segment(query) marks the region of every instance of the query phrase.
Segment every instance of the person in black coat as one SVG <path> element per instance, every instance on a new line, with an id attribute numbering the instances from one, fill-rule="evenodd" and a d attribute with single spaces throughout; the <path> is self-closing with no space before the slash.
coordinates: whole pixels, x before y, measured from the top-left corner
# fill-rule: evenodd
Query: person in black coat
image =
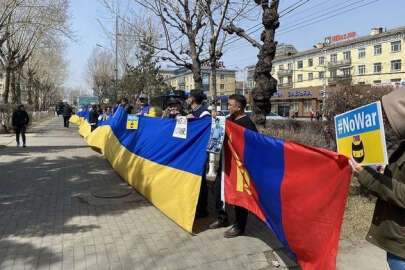
<path id="1" fill-rule="evenodd" d="M 20 105 L 16 108 L 18 109 L 13 113 L 12 118 L 12 125 L 16 133 L 16 137 L 17 147 L 21 146 L 20 145 L 20 133 L 22 138 L 23 143 L 23 147 L 26 147 L 26 138 L 25 134 L 27 126 L 29 122 L 29 117 L 25 109 L 24 105 Z"/>
<path id="2" fill-rule="evenodd" d="M 97 105 L 92 105 L 92 108 L 90 112 L 89 113 L 89 122 L 91 127 L 91 131 L 92 131 L 97 128 L 98 123 L 98 119 L 99 115 Z"/>
<path id="3" fill-rule="evenodd" d="M 64 100 L 62 113 L 64 122 L 64 127 L 69 128 L 69 120 L 71 116 L 73 111 L 71 106 L 66 102 L 68 101 L 65 101 Z"/>

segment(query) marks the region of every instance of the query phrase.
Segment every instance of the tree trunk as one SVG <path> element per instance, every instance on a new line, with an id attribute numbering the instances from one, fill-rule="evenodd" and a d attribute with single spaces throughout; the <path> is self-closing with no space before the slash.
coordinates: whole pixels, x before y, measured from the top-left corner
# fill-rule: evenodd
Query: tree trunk
<path id="1" fill-rule="evenodd" d="M 211 92 L 213 104 L 212 107 L 213 105 L 212 111 L 215 112 L 217 111 L 217 82 L 216 61 L 217 63 L 215 55 L 214 57 L 211 57 L 210 61 L 212 62 L 210 63 L 211 69 Z"/>
<path id="2" fill-rule="evenodd" d="M 16 81 L 16 96 L 17 104 L 21 104 L 21 71 L 22 73 L 21 69 L 19 69 L 15 72 L 17 72 Z"/>
<path id="3" fill-rule="evenodd" d="M 16 71 L 14 70 L 12 71 L 11 72 L 11 79 L 10 83 L 11 89 L 11 103 L 13 104 L 17 104 L 17 98 L 16 81 Z"/>
<path id="4" fill-rule="evenodd" d="M 4 85 L 5 89 L 3 95 L 3 102 L 6 104 L 8 104 L 9 95 L 10 87 L 10 80 L 11 72 L 9 68 L 6 68 L 6 74 L 5 83 L 5 87 Z"/>
<path id="5" fill-rule="evenodd" d="M 273 93 L 277 91 L 277 80 L 271 76 L 272 62 L 275 56 L 277 43 L 274 39 L 276 30 L 279 26 L 279 17 L 278 12 L 279 0 L 273 0 L 269 7 L 268 2 L 270 1 L 255 0 L 256 4 L 261 4 L 263 9 L 263 14 L 262 23 L 264 27 L 264 30 L 261 34 L 261 40 L 263 44 L 260 49 L 258 56 L 258 62 L 256 65 L 254 78 L 256 85 L 252 90 L 253 110 L 253 116 L 254 120 L 257 125 L 265 125 L 265 117 L 271 110 L 270 99 Z"/>
<path id="6" fill-rule="evenodd" d="M 202 77 L 201 72 L 201 62 L 198 55 L 197 54 L 197 46 L 195 41 L 195 37 L 193 35 L 189 34 L 190 54 L 192 61 L 192 69 L 193 77 L 195 85 L 195 89 L 202 91 L 203 91 Z"/>
<path id="7" fill-rule="evenodd" d="M 32 105 L 33 104 L 32 97 L 33 80 L 33 76 L 32 72 L 28 72 L 27 90 L 27 101 L 29 105 Z"/>

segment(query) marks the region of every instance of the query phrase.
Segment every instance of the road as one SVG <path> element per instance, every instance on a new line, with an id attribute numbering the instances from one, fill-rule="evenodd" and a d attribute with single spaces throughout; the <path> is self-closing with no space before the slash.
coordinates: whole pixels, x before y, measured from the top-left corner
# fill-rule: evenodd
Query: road
<path id="1" fill-rule="evenodd" d="M 206 230 L 213 218 L 206 218 L 196 222 L 197 235 L 191 235 L 175 224 L 124 182 L 111 168 L 107 161 L 99 154 L 90 149 L 78 134 L 75 126 L 68 129 L 62 127 L 62 119 L 55 118 L 33 128 L 27 139 L 28 148 L 16 148 L 12 135 L 0 135 L 0 269 L 288 269 L 296 269 L 294 261 L 286 259 L 284 263 L 278 256 L 286 258 L 283 249 L 263 223 L 250 215 L 246 235 L 232 239 L 226 239 L 222 236 L 225 229 Z M 383 252 L 366 244 L 360 248 L 344 245 L 337 269 L 386 269 Z M 131 193 L 123 198 L 98 198 L 93 195 L 103 191 Z M 275 267 L 280 260 L 281 266 Z"/>

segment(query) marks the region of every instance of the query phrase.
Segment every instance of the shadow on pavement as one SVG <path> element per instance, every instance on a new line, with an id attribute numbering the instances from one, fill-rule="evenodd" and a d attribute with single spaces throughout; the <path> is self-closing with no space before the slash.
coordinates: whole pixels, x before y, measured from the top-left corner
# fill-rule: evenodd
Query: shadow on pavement
<path id="1" fill-rule="evenodd" d="M 9 260 L 24 259 L 28 265 L 27 269 L 34 269 L 42 264 L 34 260 L 39 253 L 48 258 L 47 264 L 61 261 L 61 256 L 47 248 L 27 243 L 27 237 L 42 239 L 50 236 L 54 241 L 50 245 L 57 245 L 64 241 L 66 234 L 70 237 L 69 241 L 76 241 L 75 235 L 79 235 L 84 232 L 89 232 L 100 227 L 94 221 L 88 224 L 82 222 L 74 224 L 70 224 L 72 220 L 78 217 L 91 218 L 98 218 L 108 215 L 120 215 L 124 212 L 139 207 L 145 207 L 145 199 L 141 198 L 139 194 L 133 192 L 123 200 L 105 199 L 101 201 L 91 198 L 92 190 L 109 189 L 126 185 L 112 169 L 105 159 L 88 151 L 75 152 L 88 146 L 36 146 L 24 148 L 7 147 L 0 150 L 0 173 L 0 269 L 6 266 Z M 75 156 L 84 153 L 83 157 Z M 7 156 L 7 161 L 2 157 Z"/>

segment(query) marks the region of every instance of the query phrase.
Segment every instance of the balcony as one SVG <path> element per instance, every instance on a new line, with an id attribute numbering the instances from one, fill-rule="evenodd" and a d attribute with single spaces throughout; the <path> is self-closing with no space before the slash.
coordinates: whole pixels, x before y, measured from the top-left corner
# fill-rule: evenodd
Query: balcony
<path id="1" fill-rule="evenodd" d="M 329 86 L 333 86 L 344 81 L 348 81 L 352 79 L 353 78 L 349 75 L 340 75 L 330 78 L 327 79 L 328 83 Z"/>
<path id="2" fill-rule="evenodd" d="M 277 73 L 278 77 L 287 76 L 291 75 L 293 74 L 293 70 L 291 69 L 280 69 Z"/>
<path id="3" fill-rule="evenodd" d="M 292 88 L 293 84 L 292 86 L 292 82 L 287 82 L 289 83 L 279 83 L 278 86 L 279 89 L 283 89 Z"/>
<path id="4" fill-rule="evenodd" d="M 352 65 L 351 64 L 351 59 L 344 59 L 344 60 L 333 62 L 329 62 L 328 64 L 328 68 L 331 69 L 344 67 Z"/>

